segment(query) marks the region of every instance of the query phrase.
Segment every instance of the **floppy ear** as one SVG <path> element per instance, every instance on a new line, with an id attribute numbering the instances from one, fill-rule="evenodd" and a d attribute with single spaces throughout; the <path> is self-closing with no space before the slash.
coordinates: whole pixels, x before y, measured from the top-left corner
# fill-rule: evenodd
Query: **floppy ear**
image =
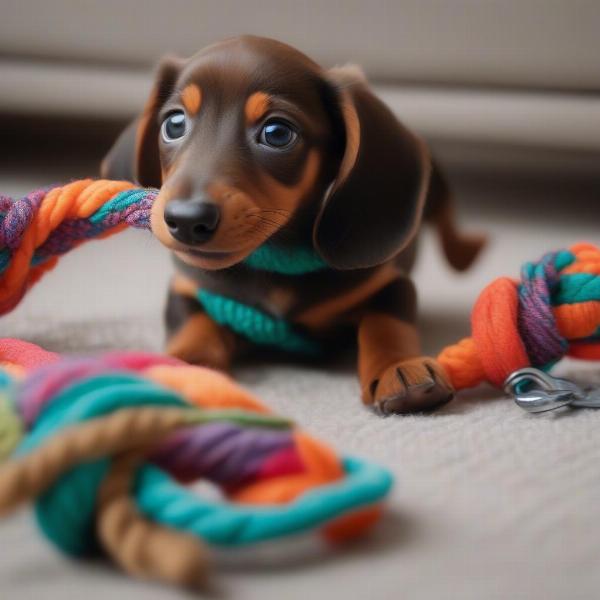
<path id="1" fill-rule="evenodd" d="M 169 56 L 162 59 L 157 69 L 154 86 L 140 116 L 133 121 L 121 134 L 103 161 L 101 167 L 101 173 L 104 178 L 136 180 L 139 184 L 149 187 L 160 187 L 162 183 L 162 176 L 158 144 L 160 125 L 158 121 L 158 112 L 173 90 L 178 76 L 185 60 Z"/>
<path id="2" fill-rule="evenodd" d="M 327 193 L 314 227 L 313 240 L 316 248 L 326 262 L 336 269 L 365 268 L 381 264 L 399 253 L 412 239 L 420 224 L 431 170 L 429 155 L 424 143 L 401 124 L 386 105 L 371 92 L 364 78 L 355 68 L 332 69 L 328 74 L 336 92 L 337 113 L 345 138 L 345 146 L 338 173 Z"/>
<path id="3" fill-rule="evenodd" d="M 177 79 L 185 61 L 177 57 L 167 56 L 160 61 L 157 71 L 154 86 L 140 117 L 136 135 L 135 154 L 135 170 L 137 182 L 145 186 L 160 187 L 162 183 L 162 175 L 158 145 L 159 139 L 160 123 L 158 123 L 158 112 L 173 91 Z"/>

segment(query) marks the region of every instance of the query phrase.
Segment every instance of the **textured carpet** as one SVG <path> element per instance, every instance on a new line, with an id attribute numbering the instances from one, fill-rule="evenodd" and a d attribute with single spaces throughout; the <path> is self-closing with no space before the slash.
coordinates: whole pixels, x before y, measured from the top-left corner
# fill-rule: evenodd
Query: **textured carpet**
<path id="1" fill-rule="evenodd" d="M 272 553 L 268 569 L 261 553 L 253 554 L 218 572 L 211 597 L 244 599 L 355 598 L 466 599 L 513 598 L 584 599 L 598 597 L 600 549 L 600 412 L 582 411 L 534 417 L 523 412 L 509 401 L 486 387 L 467 393 L 433 415 L 380 418 L 360 407 L 356 380 L 350 369 L 319 370 L 291 365 L 262 365 L 240 368 L 235 375 L 274 408 L 342 451 L 366 457 L 392 469 L 398 478 L 387 518 L 368 539 L 335 555 L 283 550 Z M 94 351 L 112 348 L 160 349 L 162 341 L 161 311 L 170 265 L 165 252 L 148 234 L 129 232 L 109 241 L 92 243 L 69 256 L 0 325 L 1 335 L 23 337 L 56 351 Z M 544 251 L 584 239 L 598 242 L 598 198 L 593 190 L 556 187 L 537 189 L 506 181 L 501 186 L 488 182 L 458 186 L 466 200 L 461 209 L 465 224 L 490 231 L 492 242 L 476 268 L 461 277 L 448 270 L 432 237 L 424 238 L 416 276 L 422 299 L 422 324 L 428 350 L 432 352 L 467 333 L 468 311 L 480 288 L 498 274 L 515 274 L 522 260 L 538 258 Z M 164 599 L 188 597 L 184 593 L 128 579 L 101 563 L 74 563 L 53 552 L 36 532 L 28 510 L 0 524 L 0 597 L 59 599 L 68 597 Z M 0 177 L 3 192 L 16 194 L 60 176 L 43 181 L 6 171 Z M 600 385 L 598 370 L 586 365 L 566 364 L 562 370 Z M 576 211 L 566 200 L 579 202 Z"/>

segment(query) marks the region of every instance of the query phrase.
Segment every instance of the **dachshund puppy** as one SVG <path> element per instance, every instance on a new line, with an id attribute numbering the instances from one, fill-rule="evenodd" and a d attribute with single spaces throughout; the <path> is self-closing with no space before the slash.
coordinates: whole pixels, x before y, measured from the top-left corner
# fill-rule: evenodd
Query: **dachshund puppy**
<path id="1" fill-rule="evenodd" d="M 403 126 L 371 91 L 358 67 L 347 67 L 325 70 L 295 49 L 274 40 L 245 36 L 217 43 L 186 60 L 166 57 L 159 66 L 155 87 L 140 117 L 125 130 L 102 164 L 103 177 L 136 180 L 142 185 L 161 188 L 152 212 L 152 233 L 173 252 L 176 268 L 167 303 L 168 353 L 189 362 L 225 369 L 248 341 L 277 342 L 246 331 L 230 318 L 269 322 L 262 328 L 271 331 L 284 324 L 284 334 L 316 340 L 325 348 L 344 326 L 357 329 L 359 349 L 358 372 L 364 402 L 384 414 L 429 410 L 450 400 L 454 391 L 436 360 L 422 355 L 416 324 L 415 289 L 408 275 L 414 260 L 416 239 L 423 218 L 436 223 L 448 261 L 457 269 L 467 268 L 484 242 L 480 238 L 461 236 L 454 227 L 448 189 L 423 142 Z M 216 318 L 206 297 L 229 303 Z M 257 249 L 271 256 L 270 264 L 259 264 Z"/>

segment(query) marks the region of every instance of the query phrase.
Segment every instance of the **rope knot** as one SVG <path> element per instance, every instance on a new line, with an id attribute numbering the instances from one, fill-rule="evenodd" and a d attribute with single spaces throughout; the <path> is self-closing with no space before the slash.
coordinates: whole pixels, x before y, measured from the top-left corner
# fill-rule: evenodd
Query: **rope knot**
<path id="1" fill-rule="evenodd" d="M 561 283 L 561 274 L 557 267 L 557 259 L 562 253 L 547 253 L 538 263 L 526 263 L 521 270 L 521 282 L 518 289 L 519 304 L 518 319 L 518 332 L 525 347 L 530 364 L 538 366 L 550 365 L 559 360 L 565 355 L 568 349 L 568 342 L 559 332 L 557 322 L 553 312 L 553 301 L 555 294 Z"/>
<path id="2" fill-rule="evenodd" d="M 380 503 L 392 485 L 389 472 L 355 459 L 337 457 L 330 448 L 296 429 L 290 421 L 275 416 L 226 376 L 202 367 L 192 367 L 166 357 L 133 353 L 115 353 L 99 357 L 54 360 L 52 356 L 15 386 L 6 372 L 0 371 L 0 458 L 12 457 L 0 466 L 0 515 L 33 498 L 38 522 L 45 535 L 64 552 L 78 556 L 100 547 L 131 574 L 187 585 L 201 584 L 206 573 L 207 546 L 239 546 L 312 530 L 334 541 L 360 533 L 379 516 Z M 191 491 L 181 484 L 206 479 L 219 487 L 224 499 L 216 501 Z M 14 342 L 4 346 L 15 351 Z"/>
<path id="3" fill-rule="evenodd" d="M 438 358 L 456 388 L 472 387 L 485 380 L 500 388 L 511 372 L 529 366 L 546 369 L 568 354 L 583 358 L 598 358 L 597 343 L 600 337 L 600 250 L 591 244 L 577 244 L 570 249 L 546 254 L 538 262 L 526 263 L 522 268 L 520 282 L 507 278 L 499 278 L 486 287 L 479 297 L 472 312 L 472 337 L 443 350 Z"/>

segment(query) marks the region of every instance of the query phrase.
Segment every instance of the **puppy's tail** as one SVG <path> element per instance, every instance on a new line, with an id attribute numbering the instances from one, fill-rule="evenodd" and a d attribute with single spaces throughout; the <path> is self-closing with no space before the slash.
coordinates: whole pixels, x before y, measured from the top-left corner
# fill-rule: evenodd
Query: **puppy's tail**
<path id="1" fill-rule="evenodd" d="M 433 163 L 429 190 L 424 215 L 424 219 L 436 228 L 442 247 L 445 256 L 451 266 L 458 271 L 463 271 L 471 266 L 487 242 L 487 237 L 483 235 L 465 233 L 460 231 L 456 223 L 452 195 L 445 179 L 437 166 Z"/>

